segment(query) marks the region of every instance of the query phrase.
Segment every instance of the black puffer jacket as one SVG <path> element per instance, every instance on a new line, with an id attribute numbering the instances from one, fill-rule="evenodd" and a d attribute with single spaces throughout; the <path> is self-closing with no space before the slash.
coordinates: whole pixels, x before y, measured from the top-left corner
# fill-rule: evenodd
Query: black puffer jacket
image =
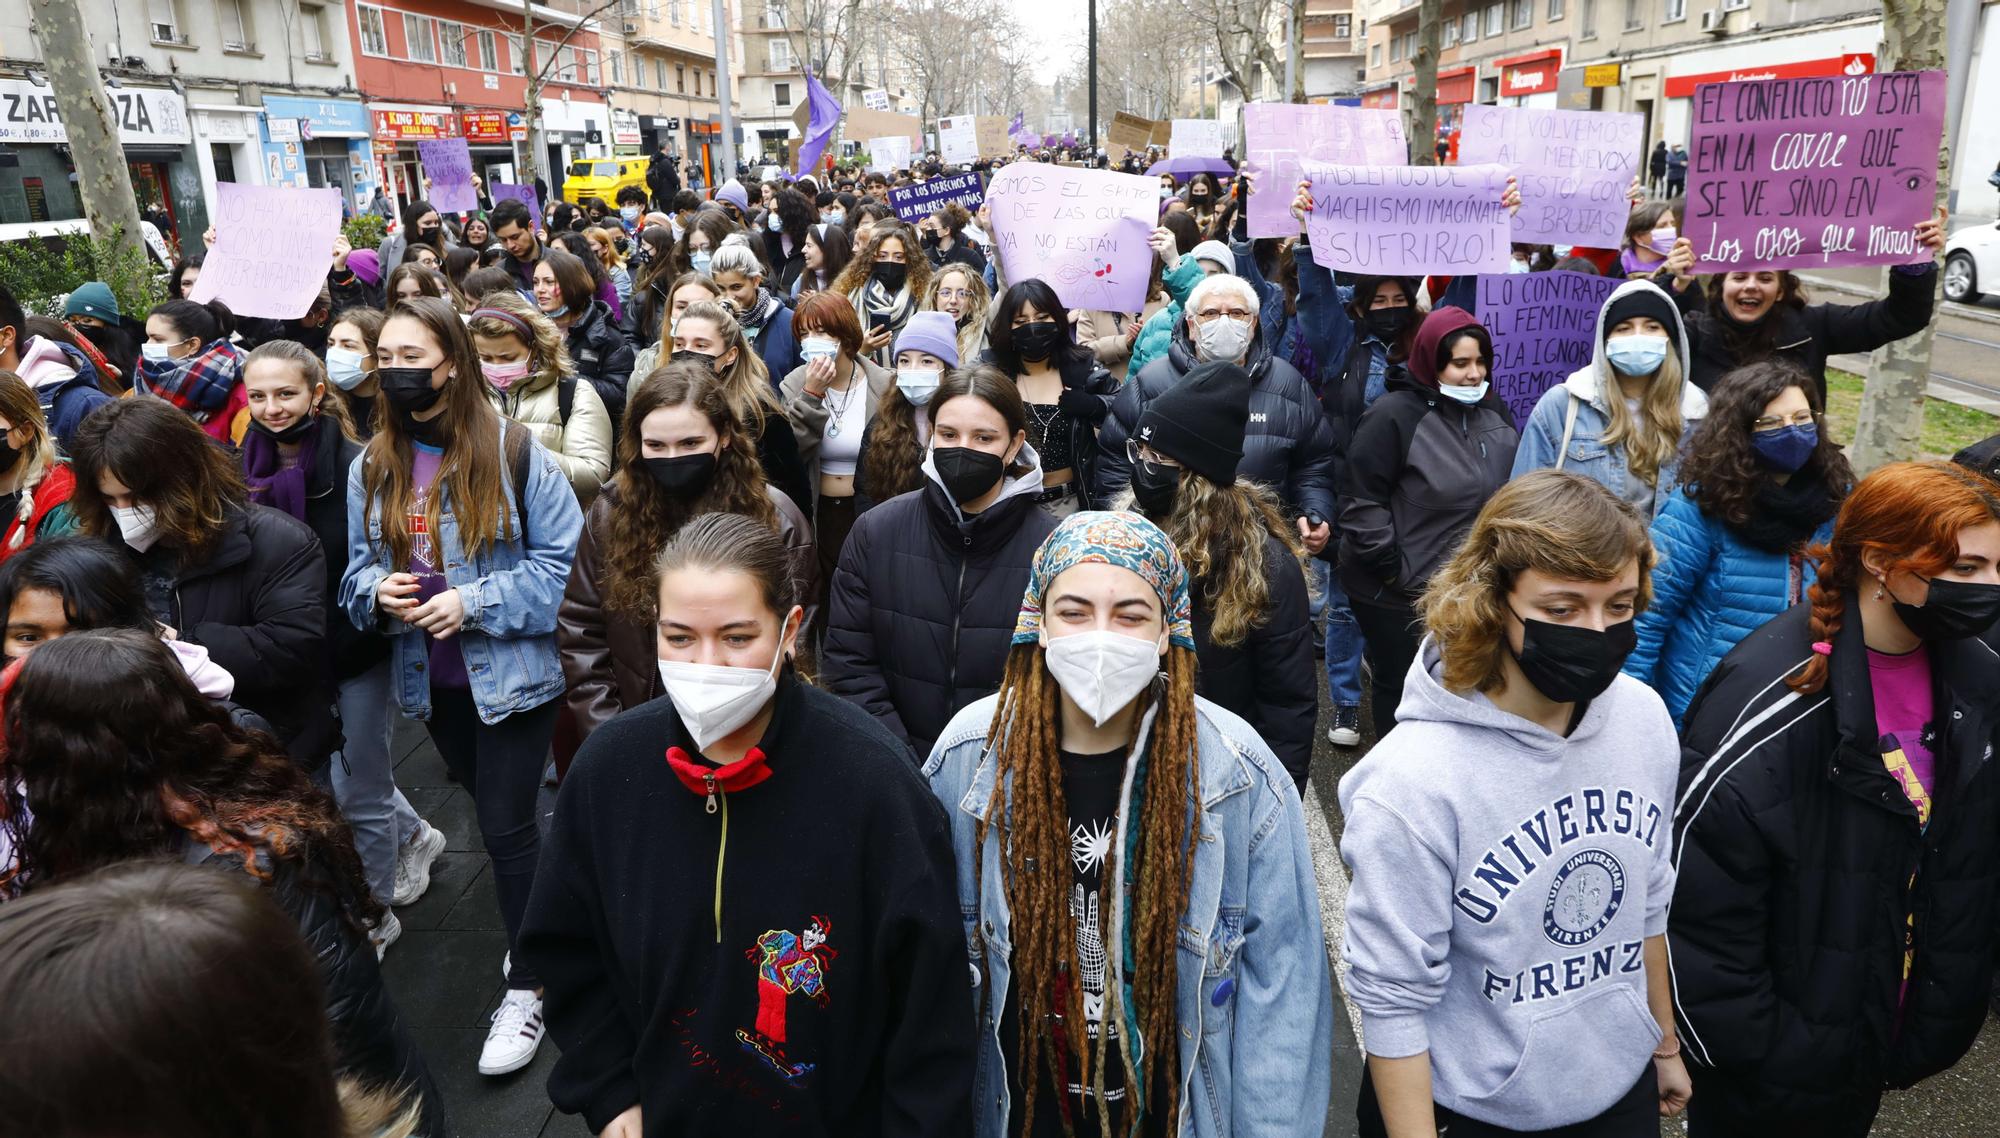
<path id="1" fill-rule="evenodd" d="M 1251 629 L 1244 640 L 1233 648 L 1216 645 L 1210 640 L 1214 614 L 1204 598 L 1204 581 L 1192 582 L 1192 621 L 1199 667 L 1197 692 L 1238 715 L 1258 731 L 1303 793 L 1310 770 L 1317 711 L 1316 676 L 1308 595 L 1303 571 L 1289 546 L 1269 534 L 1265 535 L 1264 574 L 1270 598 L 1262 623 Z"/>
<path id="2" fill-rule="evenodd" d="M 1035 551 L 1056 523 L 1035 504 L 1041 474 L 1038 467 L 1009 481 L 998 502 L 965 520 L 939 484 L 928 476 L 921 489 L 889 499 L 855 520 L 831 583 L 829 623 L 822 660 L 822 678 L 829 689 L 866 709 L 922 759 L 956 711 L 998 689 Z"/>
<path id="3" fill-rule="evenodd" d="M 295 921 L 315 959 L 324 993 L 338 1072 L 370 1087 L 394 1087 L 422 1103 L 422 1119 L 416 1133 L 431 1138 L 450 1134 L 443 1098 L 384 984 L 373 948 L 365 932 L 347 919 L 337 894 L 317 876 L 325 871 L 288 858 L 279 860 L 260 852 L 256 880 L 280 908 Z M 182 858 L 189 864 L 240 875 L 246 871 L 242 857 L 189 838 Z"/>
<path id="4" fill-rule="evenodd" d="M 603 301 L 593 299 L 588 309 L 566 328 L 567 348 L 577 375 L 591 383 L 601 398 L 612 420 L 614 433 L 621 422 L 626 400 L 627 385 L 635 364 L 635 352 L 630 343 L 619 330 L 608 306 Z"/>
<path id="5" fill-rule="evenodd" d="M 1244 366 L 1251 378 L 1250 413 L 1238 475 L 1266 485 L 1284 501 L 1288 510 L 1330 521 L 1335 517 L 1333 435 L 1313 390 L 1290 363 L 1273 357 L 1260 329 L 1254 335 Z M 1198 360 L 1184 321 L 1176 324 L 1167 355 L 1148 364 L 1117 394 L 1112 413 L 1099 432 L 1099 451 L 1095 481 L 1097 501 L 1107 501 L 1130 483 L 1131 471 L 1125 447 L 1149 401 L 1171 388 Z"/>
<path id="6" fill-rule="evenodd" d="M 1935 267 L 1914 275 L 1892 270 L 1886 297 L 1855 305 L 1818 304 L 1796 309 L 1778 306 L 1764 317 L 1777 323 L 1772 342 L 1774 358 L 1797 365 L 1815 380 L 1824 405 L 1827 361 L 1830 356 L 1869 351 L 1919 332 L 1932 318 L 1936 272 Z M 1725 323 L 1706 312 L 1703 293 L 1692 286 L 1678 294 L 1663 282 L 1684 313 L 1693 362 L 1690 379 L 1698 387 L 1707 392 L 1727 373 L 1747 361 L 1730 348 Z"/>
<path id="7" fill-rule="evenodd" d="M 267 719 L 292 757 L 308 770 L 318 770 L 339 743 L 329 664 L 327 559 L 312 528 L 280 511 L 256 504 L 230 512 L 221 535 L 202 562 L 176 570 L 166 620 L 180 638 L 207 648 L 213 660 L 234 675 L 233 701 Z"/>
<path id="8" fill-rule="evenodd" d="M 1823 1133 L 1852 1117 L 1867 1117 L 1882 1087 L 1902 1088 L 1947 1068 L 1965 1054 L 1986 1018 L 1997 931 L 1996 886 L 2000 886 L 2000 797 L 1992 754 L 2000 735 L 2000 655 L 1980 639 L 1930 644 L 1935 706 L 1933 813 L 1925 827 L 1879 751 L 1872 687 L 1859 613 L 1851 599 L 1833 645 L 1829 683 L 1811 696 L 1794 694 L 1782 682 L 1812 656 L 1808 606 L 1798 606 L 1767 623 L 1722 659 L 1687 712 L 1675 826 L 1678 878 L 1668 931 L 1677 1015 L 1698 1101 L 1752 1133 Z M 1905 928 L 1914 930 L 1914 962 L 1900 1015 Z"/>

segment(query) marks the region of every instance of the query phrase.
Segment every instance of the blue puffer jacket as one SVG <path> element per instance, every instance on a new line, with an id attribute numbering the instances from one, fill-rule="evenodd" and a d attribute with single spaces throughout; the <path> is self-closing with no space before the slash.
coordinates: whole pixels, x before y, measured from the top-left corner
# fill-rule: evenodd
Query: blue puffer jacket
<path id="1" fill-rule="evenodd" d="M 1770 619 L 1805 599 L 1806 590 L 1815 579 L 1814 563 L 1800 553 L 1776 554 L 1749 545 L 1727 523 L 1704 513 L 1691 495 L 1675 492 L 1653 522 L 1650 533 L 1660 559 L 1652 577 L 1654 596 L 1651 606 L 1638 619 L 1637 646 L 1623 670 L 1655 688 L 1678 725 L 1702 682 L 1731 649 Z M 1830 539 L 1832 522 L 1822 524 L 1805 545 L 1819 544 Z"/>

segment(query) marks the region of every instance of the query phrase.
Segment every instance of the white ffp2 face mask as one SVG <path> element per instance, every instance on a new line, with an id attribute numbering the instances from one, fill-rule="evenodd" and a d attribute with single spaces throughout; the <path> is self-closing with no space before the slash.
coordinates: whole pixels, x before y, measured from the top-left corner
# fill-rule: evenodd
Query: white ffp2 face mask
<path id="1" fill-rule="evenodd" d="M 1095 630 L 1046 639 L 1046 665 L 1061 689 L 1099 727 L 1129 705 L 1159 673 L 1161 652 L 1158 642 L 1110 631 Z"/>
<path id="2" fill-rule="evenodd" d="M 1253 325 L 1250 320 L 1240 321 L 1230 317 L 1219 317 L 1199 326 L 1196 339 L 1199 355 L 1204 360 L 1234 362 L 1241 361 L 1249 348 L 1253 335 Z"/>
<path id="3" fill-rule="evenodd" d="M 778 670 L 786 655 L 781 645 L 768 669 L 661 660 L 657 664 L 667 694 L 700 751 L 749 723 L 775 695 Z"/>
<path id="4" fill-rule="evenodd" d="M 145 552 L 157 542 L 159 536 L 155 508 L 148 504 L 130 507 L 111 507 L 111 512 L 125 543 L 136 552 Z"/>

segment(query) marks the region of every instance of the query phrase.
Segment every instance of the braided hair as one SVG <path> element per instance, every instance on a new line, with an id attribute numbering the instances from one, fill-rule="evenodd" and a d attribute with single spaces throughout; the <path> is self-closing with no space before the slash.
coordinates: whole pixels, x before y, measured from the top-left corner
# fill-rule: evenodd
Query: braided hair
<path id="1" fill-rule="evenodd" d="M 35 391 L 18 374 L 0 369 L 0 418 L 13 429 L 26 432 L 28 437 L 19 449 L 22 469 L 14 512 L 15 525 L 13 534 L 7 539 L 4 554 L 10 554 L 20 549 L 33 536 L 31 524 L 35 507 L 35 490 L 57 460 L 57 454 Z"/>

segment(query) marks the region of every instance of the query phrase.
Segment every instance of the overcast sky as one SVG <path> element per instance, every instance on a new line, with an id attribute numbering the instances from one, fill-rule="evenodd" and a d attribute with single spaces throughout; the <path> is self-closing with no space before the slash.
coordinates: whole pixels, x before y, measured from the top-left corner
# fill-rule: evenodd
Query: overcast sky
<path id="1" fill-rule="evenodd" d="M 1087 6 L 1083 0 L 1007 0 L 1024 34 L 1035 50 L 1033 54 L 1036 61 L 1034 77 L 1044 83 L 1053 82 L 1066 69 L 1072 58 L 1083 50 L 1085 43 Z"/>

